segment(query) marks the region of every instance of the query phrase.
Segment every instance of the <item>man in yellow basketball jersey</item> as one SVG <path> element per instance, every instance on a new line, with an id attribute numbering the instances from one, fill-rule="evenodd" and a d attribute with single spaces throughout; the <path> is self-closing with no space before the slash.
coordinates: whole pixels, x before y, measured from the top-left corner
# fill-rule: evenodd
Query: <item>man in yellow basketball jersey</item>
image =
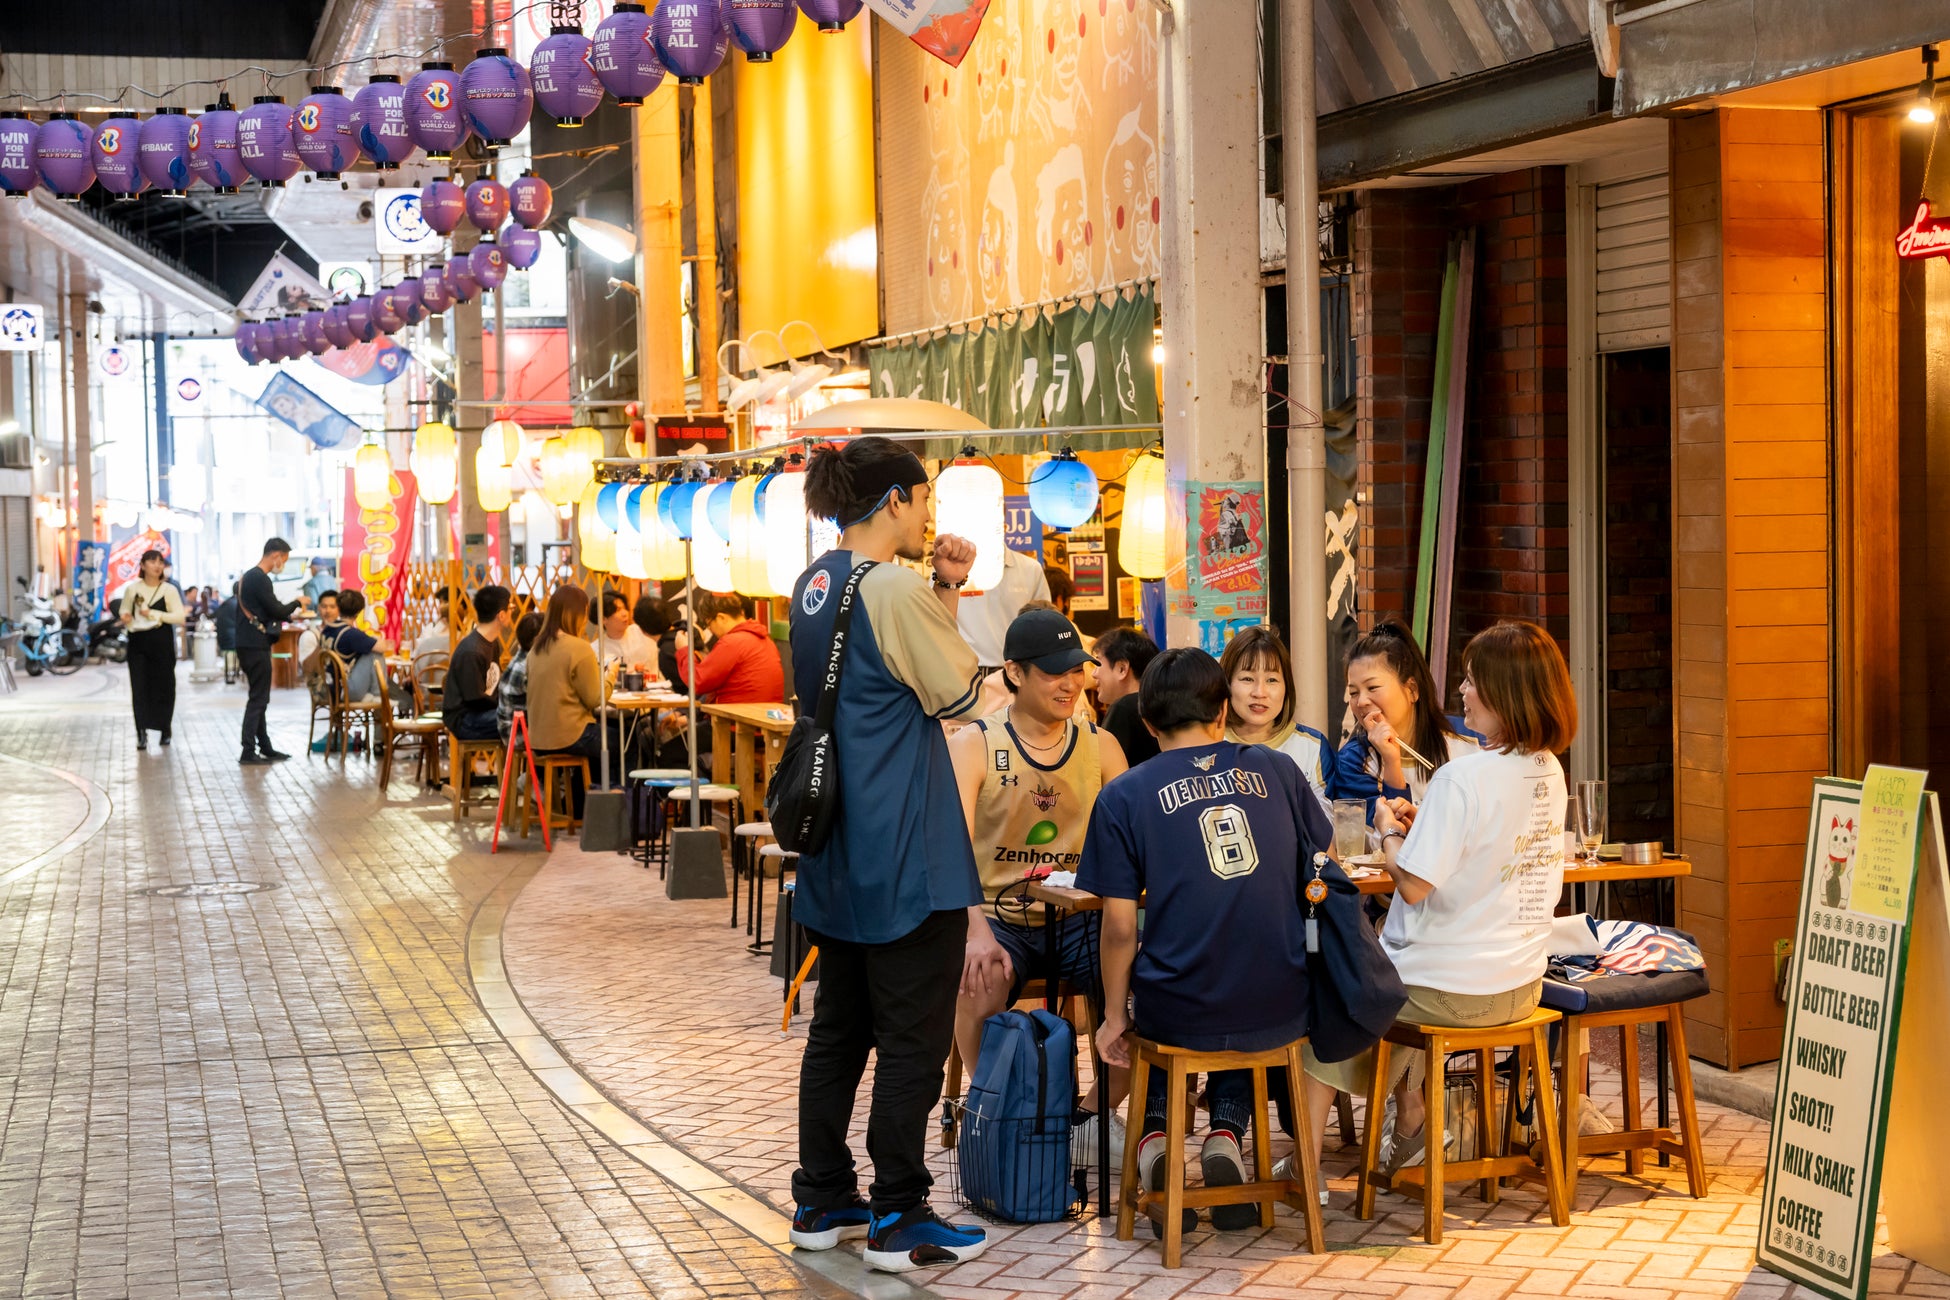
<path id="1" fill-rule="evenodd" d="M 983 904 L 970 908 L 963 974 L 956 1012 L 956 1039 L 968 1076 L 973 1077 L 985 1019 L 1013 1005 L 1029 978 L 1045 974 L 1046 939 L 1041 906 L 1024 906 L 1016 895 L 1025 875 L 1039 868 L 1073 873 L 1081 859 L 1084 833 L 1101 787 L 1127 769 L 1124 754 L 1112 734 L 1074 718 L 1092 660 L 1070 620 L 1054 609 L 1027 609 L 1010 624 L 1005 637 L 1002 673 L 1011 695 L 1008 704 L 955 734 L 948 745 L 985 895 Z M 1061 921 L 1057 938 L 1061 977 L 1080 992 L 1094 992 L 1098 979 L 1097 914 L 1078 912 Z M 1109 1079 L 1113 1107 L 1127 1086 L 1127 1071 L 1116 1070 Z M 1082 1124 L 1095 1104 L 1094 1091 L 1074 1118 Z M 1077 1136 L 1094 1153 L 1094 1129 Z M 1121 1159 L 1121 1143 L 1113 1125 L 1113 1156 Z"/>

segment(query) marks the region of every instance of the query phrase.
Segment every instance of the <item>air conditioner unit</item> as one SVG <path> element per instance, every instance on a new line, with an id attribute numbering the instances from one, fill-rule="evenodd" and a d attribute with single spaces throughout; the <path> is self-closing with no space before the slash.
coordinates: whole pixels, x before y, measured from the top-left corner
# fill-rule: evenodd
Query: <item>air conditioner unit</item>
<path id="1" fill-rule="evenodd" d="M 33 465 L 34 448 L 31 435 L 25 432 L 16 432 L 0 436 L 0 468 L 17 469 L 30 469 Z"/>

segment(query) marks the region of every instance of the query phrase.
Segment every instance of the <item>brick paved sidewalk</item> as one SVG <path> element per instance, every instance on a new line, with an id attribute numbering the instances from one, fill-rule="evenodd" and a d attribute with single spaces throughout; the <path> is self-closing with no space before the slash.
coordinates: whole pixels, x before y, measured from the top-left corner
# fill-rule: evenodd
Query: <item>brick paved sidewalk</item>
<path id="1" fill-rule="evenodd" d="M 364 757 L 341 764 L 303 755 L 302 694 L 275 692 L 271 731 L 298 758 L 274 768 L 240 770 L 235 762 L 242 688 L 182 684 L 174 748 L 136 753 L 122 669 L 87 668 L 71 679 L 34 679 L 0 701 L 0 756 L 0 861 L 0 1296 L 658 1296 L 667 1300 L 836 1293 L 651 1171 L 569 1112 L 517 1058 L 472 998 L 465 937 L 474 908 L 511 872 L 535 868 L 535 852 L 487 854 L 482 822 L 455 827 L 443 803 L 400 780 L 382 794 Z M 202 882 L 270 885 L 256 893 L 166 897 L 143 889 Z M 108 820 L 76 849 L 34 866 L 95 808 Z M 98 787 L 93 798 L 45 769 L 71 771 Z"/>
<path id="2" fill-rule="evenodd" d="M 1353 1153 L 1331 1151 L 1326 1162 L 1335 1196 L 1324 1221 L 1332 1252 L 1310 1257 L 1285 1210 L 1271 1231 L 1218 1234 L 1206 1227 L 1189 1239 L 1183 1270 L 1167 1272 L 1145 1226 L 1133 1243 L 1117 1243 L 1109 1222 L 989 1228 L 994 1240 L 984 1258 L 952 1270 L 911 1275 L 939 1295 L 977 1300 L 1039 1297 L 1148 1300 L 1195 1295 L 1281 1296 L 1296 1293 L 1415 1297 L 1531 1295 L 1661 1297 L 1806 1294 L 1753 1266 L 1766 1122 L 1701 1102 L 1702 1141 L 1714 1180 L 1710 1197 L 1694 1202 L 1678 1165 L 1630 1178 L 1618 1158 L 1588 1162 L 1571 1228 L 1552 1229 L 1539 1195 L 1519 1188 L 1487 1209 L 1464 1184 L 1451 1185 L 1445 1241 L 1436 1248 L 1420 1243 L 1420 1203 L 1384 1195 L 1377 1220 L 1364 1224 L 1351 1215 Z M 667 1139 L 783 1212 L 790 1212 L 789 1179 L 795 1159 L 795 1086 L 805 1022 L 779 1032 L 780 986 L 744 948 L 744 931 L 727 927 L 728 902 L 669 902 L 656 875 L 617 855 L 587 855 L 570 848 L 556 853 L 517 900 L 502 936 L 507 972 L 528 1013 L 608 1096 Z M 1950 1297 L 1950 1278 L 1887 1253 L 1875 1271 L 1873 1294 Z M 936 1203 L 946 1213 L 949 1153 L 935 1152 Z M 1617 1115 L 1616 1076 L 1600 1081 L 1598 1100 Z M 864 1082 L 853 1144 L 864 1162 Z"/>

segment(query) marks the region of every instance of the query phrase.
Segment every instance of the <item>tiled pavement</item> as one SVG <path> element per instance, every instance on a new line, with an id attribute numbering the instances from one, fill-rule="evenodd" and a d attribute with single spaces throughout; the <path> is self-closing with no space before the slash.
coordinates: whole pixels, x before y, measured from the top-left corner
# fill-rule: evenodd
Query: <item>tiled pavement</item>
<path id="1" fill-rule="evenodd" d="M 703 1297 L 837 1294 L 834 1289 L 654 1173 L 568 1110 L 522 1063 L 473 998 L 465 941 L 475 907 L 511 874 L 533 871 L 538 853 L 488 854 L 480 821 L 456 829 L 439 800 L 415 792 L 404 776 L 382 794 L 362 757 L 341 768 L 304 755 L 276 768 L 241 771 L 234 762 L 241 690 L 184 683 L 174 748 L 135 752 L 122 670 L 91 668 L 67 680 L 40 678 L 0 705 L 0 1296 L 614 1296 Z M 145 887 L 220 881 L 265 883 L 262 893 L 170 898 L 140 893 Z M 272 729 L 287 749 L 301 749 L 302 700 L 289 690 L 276 694 Z"/>
<path id="2" fill-rule="evenodd" d="M 1327 1163 L 1335 1194 L 1325 1222 L 1331 1253 L 1309 1257 L 1285 1210 L 1272 1231 L 1220 1235 L 1205 1228 L 1189 1240 L 1184 1269 L 1166 1272 L 1145 1227 L 1130 1244 L 1096 1221 L 1015 1229 L 989 1227 L 996 1240 L 981 1260 L 922 1279 L 934 1294 L 977 1300 L 1046 1298 L 1156 1300 L 1174 1296 L 1322 1294 L 1478 1298 L 1529 1295 L 1666 1297 L 1806 1294 L 1752 1264 L 1767 1124 L 1741 1113 L 1701 1104 L 1703 1142 L 1714 1180 L 1710 1196 L 1697 1202 L 1686 1195 L 1683 1171 L 1649 1164 L 1644 1178 L 1627 1178 L 1618 1159 L 1591 1162 L 1570 1229 L 1552 1229 L 1538 1195 L 1518 1189 L 1488 1210 L 1462 1185 L 1451 1186 L 1445 1241 L 1435 1248 L 1421 1243 L 1419 1204 L 1383 1196 L 1384 1214 L 1365 1224 L 1351 1216 L 1352 1153 L 1330 1151 Z M 778 1210 L 789 1211 L 789 1176 L 794 1163 L 794 1090 L 805 1025 L 779 1032 L 780 987 L 744 949 L 744 933 L 728 929 L 726 902 L 669 902 L 656 876 L 619 857 L 570 850 L 557 852 L 517 899 L 502 934 L 506 968 L 527 1012 L 605 1095 L 670 1141 Z M 1950 1278 L 1886 1253 L 1875 1270 L 1873 1294 L 1950 1297 Z M 936 1152 L 936 1203 L 946 1210 L 947 1153 Z M 863 1153 L 865 1084 L 855 1122 L 855 1150 Z M 1600 1085 L 1599 1099 L 1616 1114 L 1616 1082 Z"/>

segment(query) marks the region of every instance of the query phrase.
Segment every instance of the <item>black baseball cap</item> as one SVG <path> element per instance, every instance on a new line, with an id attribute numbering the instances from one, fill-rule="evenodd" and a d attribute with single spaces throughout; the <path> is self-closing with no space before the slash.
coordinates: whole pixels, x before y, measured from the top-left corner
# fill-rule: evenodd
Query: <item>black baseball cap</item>
<path id="1" fill-rule="evenodd" d="M 1085 663 L 1097 664 L 1097 660 L 1083 649 L 1081 636 L 1069 619 L 1054 609 L 1034 609 L 1022 613 L 1010 624 L 1005 636 L 1003 656 L 1006 661 L 1028 664 L 1050 674 L 1065 673 Z"/>

